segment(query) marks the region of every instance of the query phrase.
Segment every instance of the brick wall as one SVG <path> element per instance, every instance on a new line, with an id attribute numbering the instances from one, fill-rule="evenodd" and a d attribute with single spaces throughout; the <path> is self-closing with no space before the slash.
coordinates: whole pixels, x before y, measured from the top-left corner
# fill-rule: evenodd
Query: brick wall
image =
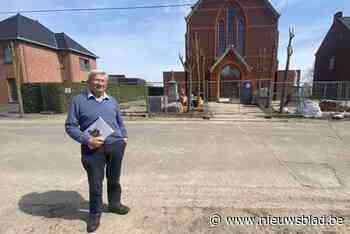
<path id="1" fill-rule="evenodd" d="M 41 47 L 25 44 L 23 46 L 23 54 L 25 65 L 25 71 L 27 78 L 23 81 L 27 83 L 48 82 L 48 83 L 55 82 L 59 82 L 68 81 L 79 82 L 87 80 L 88 71 L 80 69 L 80 63 L 79 59 L 82 58 L 88 60 L 89 62 L 90 69 L 96 69 L 96 60 L 80 54 L 68 51 L 57 51 Z M 60 64 L 60 60 L 59 56 L 63 57 L 62 58 L 62 64 Z"/>
<path id="2" fill-rule="evenodd" d="M 20 43 L 20 49 L 22 60 L 24 64 L 23 71 L 23 83 L 31 83 L 48 82 L 46 83 L 55 82 L 63 82 L 60 69 L 58 54 L 56 50 L 51 49 L 27 43 Z"/>
<path id="3" fill-rule="evenodd" d="M 208 71 L 218 57 L 217 49 L 218 29 L 217 25 L 221 19 L 225 21 L 225 38 L 227 38 L 227 10 L 230 5 L 236 9 L 236 15 L 243 19 L 245 23 L 245 38 L 243 56 L 247 63 L 253 68 L 251 72 L 241 79 L 257 79 L 258 75 L 260 79 L 274 79 L 277 68 L 277 64 L 278 38 L 279 34 L 278 29 L 278 18 L 274 16 L 264 1 L 258 0 L 254 0 L 246 1 L 242 0 L 232 1 L 219 0 L 217 1 L 204 1 L 197 7 L 195 7 L 187 19 L 187 29 L 186 38 L 191 41 L 197 33 L 200 43 L 200 47 L 204 52 L 206 56 L 207 62 L 205 71 Z M 187 56 L 187 60 L 191 62 L 191 55 L 194 50 L 192 41 L 186 44 Z M 264 72 L 258 70 L 257 66 L 259 57 L 263 57 L 263 61 Z M 205 79 L 214 81 L 218 79 L 213 74 L 207 73 Z M 218 87 L 212 87 L 211 91 L 218 90 Z M 235 40 L 237 43 L 237 30 Z M 194 80 L 198 77 L 195 73 Z M 224 44 L 227 44 L 226 39 Z M 216 94 L 216 91 L 211 94 Z"/>
<path id="4" fill-rule="evenodd" d="M 96 69 L 96 60 L 94 59 L 92 59 L 86 56 L 81 55 L 74 53 L 69 52 L 68 55 L 68 59 L 70 66 L 70 77 L 69 79 L 74 82 L 77 82 L 86 81 L 88 77 L 88 71 L 80 69 L 80 58 L 82 58 L 88 60 L 89 62 L 90 69 Z"/>
<path id="5" fill-rule="evenodd" d="M 71 71 L 69 59 L 69 52 L 65 51 L 59 51 L 58 54 L 60 62 L 60 70 L 61 76 L 63 81 L 69 81 L 70 79 L 70 73 Z"/>

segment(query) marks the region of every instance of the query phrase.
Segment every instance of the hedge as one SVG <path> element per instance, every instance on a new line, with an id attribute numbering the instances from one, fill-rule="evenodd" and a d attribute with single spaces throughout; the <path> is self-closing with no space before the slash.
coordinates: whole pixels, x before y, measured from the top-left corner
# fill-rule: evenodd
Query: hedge
<path id="1" fill-rule="evenodd" d="M 86 83 L 70 83 L 46 83 L 26 84 L 22 84 L 22 91 L 24 110 L 27 113 L 38 113 L 42 112 L 49 111 L 56 113 L 63 113 L 67 112 L 68 107 L 71 100 L 74 96 L 82 92 L 86 87 Z M 114 83 L 110 83 L 108 86 L 107 93 L 117 99 L 118 103 L 123 103 L 133 101 L 146 99 L 147 93 L 147 88 L 143 85 L 122 85 Z M 66 92 L 69 88 L 70 93 Z"/>

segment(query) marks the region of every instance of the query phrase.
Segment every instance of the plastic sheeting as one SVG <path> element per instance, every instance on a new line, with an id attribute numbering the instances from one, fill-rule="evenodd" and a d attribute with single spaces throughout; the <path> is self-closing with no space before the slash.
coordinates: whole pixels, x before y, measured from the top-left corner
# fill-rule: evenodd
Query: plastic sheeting
<path id="1" fill-rule="evenodd" d="M 297 108 L 296 113 L 297 114 L 301 115 L 307 118 L 321 118 L 322 116 L 322 112 L 318 103 L 311 100 L 303 100 L 297 104 Z"/>

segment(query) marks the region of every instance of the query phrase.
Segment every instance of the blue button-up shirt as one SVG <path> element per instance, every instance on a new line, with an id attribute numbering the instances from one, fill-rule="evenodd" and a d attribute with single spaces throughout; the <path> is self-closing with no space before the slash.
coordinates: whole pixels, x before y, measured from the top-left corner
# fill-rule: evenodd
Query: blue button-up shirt
<path id="1" fill-rule="evenodd" d="M 84 145 L 87 145 L 89 140 L 89 135 L 83 132 L 95 121 L 100 117 L 104 119 L 104 121 L 115 131 L 110 136 L 105 139 L 105 144 L 110 144 L 128 137 L 126 129 L 121 115 L 120 108 L 118 102 L 114 98 L 109 96 L 106 93 L 103 97 L 101 102 L 98 102 L 95 96 L 91 92 L 90 90 L 86 89 L 80 94 L 74 97 L 71 102 L 65 124 L 65 129 L 68 135 L 78 142 Z"/>

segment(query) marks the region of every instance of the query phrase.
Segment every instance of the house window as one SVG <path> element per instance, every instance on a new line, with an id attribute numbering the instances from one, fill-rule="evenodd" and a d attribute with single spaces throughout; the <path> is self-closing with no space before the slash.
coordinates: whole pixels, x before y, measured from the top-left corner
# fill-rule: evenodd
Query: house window
<path id="1" fill-rule="evenodd" d="M 224 22 L 225 21 L 221 20 L 218 26 L 218 56 L 221 56 L 223 53 L 225 49 L 225 33 Z"/>
<path id="2" fill-rule="evenodd" d="M 11 64 L 12 62 L 12 55 L 10 47 L 6 46 L 8 47 L 4 47 L 4 51 L 3 49 L 4 55 L 4 63 L 7 64 Z"/>
<path id="3" fill-rule="evenodd" d="M 80 58 L 80 66 L 81 70 L 85 71 L 89 71 L 90 69 L 89 60 L 87 59 Z"/>
<path id="4" fill-rule="evenodd" d="M 227 47 L 231 48 L 232 47 L 234 46 L 234 30 L 235 19 L 234 21 L 235 15 L 235 9 L 231 7 L 228 9 L 227 28 L 228 26 L 227 35 Z"/>
<path id="5" fill-rule="evenodd" d="M 330 60 L 329 61 L 329 70 L 333 70 L 335 67 L 335 56 L 332 56 Z"/>
<path id="6" fill-rule="evenodd" d="M 242 56 L 243 54 L 244 48 L 245 34 L 244 36 L 245 32 L 245 27 L 244 22 L 241 18 L 238 23 L 238 51 Z"/>

